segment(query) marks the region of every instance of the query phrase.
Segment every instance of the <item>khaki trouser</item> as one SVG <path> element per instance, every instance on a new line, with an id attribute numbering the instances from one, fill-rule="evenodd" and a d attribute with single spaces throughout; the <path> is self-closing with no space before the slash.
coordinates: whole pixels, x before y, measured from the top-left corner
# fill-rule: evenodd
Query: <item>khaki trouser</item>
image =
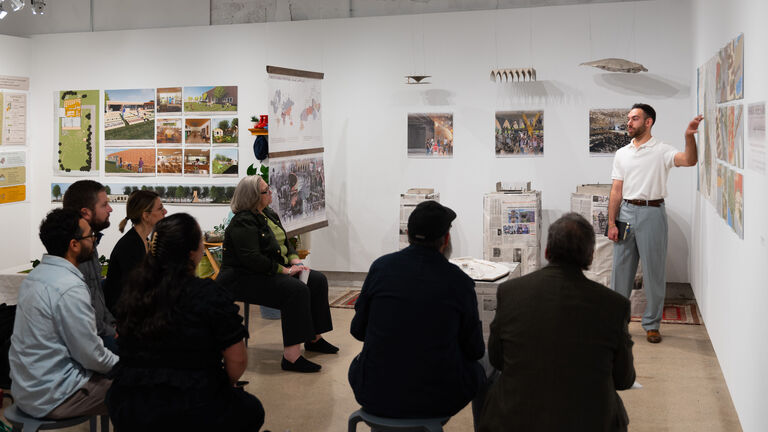
<path id="1" fill-rule="evenodd" d="M 90 379 L 79 389 L 73 394 L 50 412 L 46 417 L 52 419 L 62 419 L 90 415 L 98 415 L 107 414 L 107 408 L 104 401 L 107 393 L 113 381 L 102 375 L 95 372 Z"/>

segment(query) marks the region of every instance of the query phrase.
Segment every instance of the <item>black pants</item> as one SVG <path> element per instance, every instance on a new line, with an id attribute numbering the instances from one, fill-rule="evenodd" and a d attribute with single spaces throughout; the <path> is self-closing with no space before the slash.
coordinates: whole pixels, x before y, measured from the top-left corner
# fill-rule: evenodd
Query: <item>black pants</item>
<path id="1" fill-rule="evenodd" d="M 230 269 L 224 269 L 216 281 L 232 292 L 235 300 L 274 308 L 281 310 L 281 317 L 284 346 L 289 346 L 313 340 L 316 334 L 320 334 L 333 330 L 330 309 L 328 302 L 328 284 L 326 276 L 318 271 L 311 270 L 306 285 L 296 277 L 280 274 L 272 275 L 250 274 L 241 274 Z"/>

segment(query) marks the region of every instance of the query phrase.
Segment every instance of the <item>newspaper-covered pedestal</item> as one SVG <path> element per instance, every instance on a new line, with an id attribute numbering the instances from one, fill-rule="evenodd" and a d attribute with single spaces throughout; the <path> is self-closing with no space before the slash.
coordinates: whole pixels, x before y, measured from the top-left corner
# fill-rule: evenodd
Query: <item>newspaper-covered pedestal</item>
<path id="1" fill-rule="evenodd" d="M 496 262 L 515 262 L 520 263 L 522 276 L 537 270 L 540 266 L 540 243 L 541 191 L 525 191 L 516 193 L 507 193 L 501 192 L 489 193 L 484 196 L 484 242 L 483 259 Z"/>
<path id="2" fill-rule="evenodd" d="M 399 239 L 399 249 L 403 249 L 409 245 L 407 233 L 407 225 L 409 216 L 417 205 L 421 202 L 431 200 L 439 202 L 439 193 L 435 192 L 433 188 L 411 188 L 405 193 L 401 194 L 400 203 L 400 216 Z"/>
<path id="3" fill-rule="evenodd" d="M 484 339 L 487 345 L 490 331 L 490 324 L 494 318 L 497 307 L 497 291 L 500 284 L 508 280 L 521 276 L 521 268 L 520 263 L 512 262 L 503 262 L 503 264 L 509 268 L 509 274 L 501 279 L 492 282 L 480 281 L 475 281 L 475 289 L 477 297 L 479 317 L 482 323 L 483 335 Z"/>
<path id="4" fill-rule="evenodd" d="M 606 228 L 608 223 L 608 206 L 611 184 L 590 184 L 577 186 L 577 191 L 571 195 L 571 211 L 580 214 L 593 224 L 596 242 L 592 265 L 589 270 L 584 271 L 585 277 L 609 287 L 612 272 L 613 244 L 605 235 Z M 636 279 L 640 278 L 641 270 L 639 265 Z"/>

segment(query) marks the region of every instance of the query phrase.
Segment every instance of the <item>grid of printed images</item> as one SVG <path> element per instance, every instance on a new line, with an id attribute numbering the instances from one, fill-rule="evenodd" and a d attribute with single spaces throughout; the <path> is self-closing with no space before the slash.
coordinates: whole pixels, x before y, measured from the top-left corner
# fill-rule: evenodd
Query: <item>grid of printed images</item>
<path id="1" fill-rule="evenodd" d="M 169 87 L 153 89 L 121 89 L 104 91 L 105 174 L 117 176 L 181 176 L 204 177 L 238 177 L 238 152 L 239 120 L 237 114 L 238 86 L 194 86 L 190 87 Z"/>

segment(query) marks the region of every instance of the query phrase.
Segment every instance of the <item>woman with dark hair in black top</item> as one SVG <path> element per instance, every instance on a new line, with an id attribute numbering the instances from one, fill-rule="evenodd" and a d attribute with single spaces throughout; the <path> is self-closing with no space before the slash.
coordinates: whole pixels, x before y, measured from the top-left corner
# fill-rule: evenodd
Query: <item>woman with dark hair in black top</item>
<path id="1" fill-rule="evenodd" d="M 195 430 L 258 431 L 264 422 L 264 411 L 259 399 L 235 385 L 248 364 L 244 341 L 247 334 L 231 295 L 212 280 L 195 278 L 194 271 L 203 254 L 201 230 L 193 217 L 181 212 L 161 220 L 156 226 L 149 245 L 149 253 L 139 268 L 133 273 L 117 307 L 120 358 L 106 402 L 115 428 L 122 431 Z"/>

